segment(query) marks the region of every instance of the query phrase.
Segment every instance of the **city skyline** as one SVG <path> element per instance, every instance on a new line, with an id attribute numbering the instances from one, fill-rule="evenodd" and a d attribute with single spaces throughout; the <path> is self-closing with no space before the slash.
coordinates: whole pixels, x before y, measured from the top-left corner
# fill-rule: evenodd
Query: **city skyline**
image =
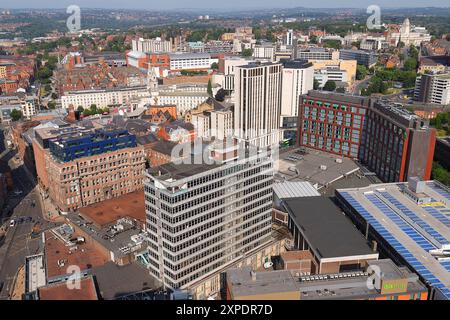
<path id="1" fill-rule="evenodd" d="M 368 1 L 315 2 L 279 0 L 211 2 L 206 0 L 128 1 L 73 0 L 35 2 L 26 0 L 3 5 L 17 7 L 39 6 L 39 9 L 0 9 L 0 300 L 9 300 L 151 300 L 176 300 L 163 310 L 167 314 L 204 316 L 215 314 L 277 316 L 285 309 L 270 300 L 450 300 L 450 1 L 378 1 L 378 5 Z M 217 300 L 225 310 L 198 303 L 192 308 L 189 300 Z M 269 300 L 249 306 L 247 300 Z M 417 7 L 448 4 L 449 8 Z"/>
<path id="2" fill-rule="evenodd" d="M 40 1 L 38 7 L 35 1 L 25 0 L 7 4 L 4 8 L 18 9 L 31 8 L 64 8 L 70 5 L 76 5 L 86 8 L 135 9 L 145 9 L 149 10 L 156 9 L 168 10 L 201 9 L 207 10 L 212 9 L 229 9 L 226 11 L 233 11 L 245 9 L 252 9 L 259 8 L 263 9 L 278 8 L 290 8 L 303 7 L 311 9 L 318 8 L 366 8 L 371 5 L 376 5 L 387 8 L 397 8 L 450 7 L 450 1 L 434 0 L 425 2 L 418 0 L 411 1 L 401 0 L 394 3 L 387 0 L 380 0 L 375 2 L 367 0 L 359 1 L 349 0 L 337 2 L 329 0 L 315 2 L 313 6 L 311 2 L 302 0 L 298 1 L 288 0 L 277 1 L 276 5 L 272 1 L 264 0 L 260 1 L 250 0 L 244 2 L 237 0 L 231 0 L 224 3 L 215 3 L 205 0 L 197 0 L 191 1 L 187 5 L 185 1 L 177 0 L 169 0 L 162 3 L 149 3 L 145 1 L 137 0 L 128 1 L 125 7 L 122 1 L 114 0 L 106 2 L 97 0 L 91 1 L 84 0 L 72 1 L 65 0 L 60 1 L 56 4 L 52 1 Z"/>

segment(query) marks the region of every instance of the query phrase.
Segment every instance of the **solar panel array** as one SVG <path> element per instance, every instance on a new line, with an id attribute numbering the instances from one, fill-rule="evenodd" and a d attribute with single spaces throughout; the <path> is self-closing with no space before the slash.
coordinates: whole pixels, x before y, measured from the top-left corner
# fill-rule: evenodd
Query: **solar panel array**
<path id="1" fill-rule="evenodd" d="M 347 192 L 343 191 L 337 191 L 347 202 L 349 204 L 375 229 L 377 233 L 387 241 L 422 278 L 431 286 L 440 290 L 447 299 L 450 299 L 450 289 L 448 288 L 427 268 L 404 246 L 398 240 L 394 235 L 390 232 L 370 213 L 364 208 L 360 202 Z M 395 225 L 414 241 L 423 249 L 427 251 L 434 249 L 436 247 L 432 244 L 401 218 L 399 215 L 383 202 L 374 194 L 366 194 L 365 197 L 384 214 L 395 223 Z M 450 263 L 441 263 L 447 270 Z"/>
<path id="2" fill-rule="evenodd" d="M 379 193 L 389 201 L 391 205 L 392 205 L 399 210 L 431 236 L 438 242 L 442 245 L 450 244 L 450 240 L 437 231 L 422 219 L 418 215 L 408 208 L 389 193 L 384 191 Z"/>
<path id="3" fill-rule="evenodd" d="M 434 182 L 431 182 L 427 183 L 427 186 L 431 188 L 431 189 L 439 194 L 447 200 L 450 201 L 450 193 L 446 190 L 445 190 L 439 186 L 439 185 Z"/>

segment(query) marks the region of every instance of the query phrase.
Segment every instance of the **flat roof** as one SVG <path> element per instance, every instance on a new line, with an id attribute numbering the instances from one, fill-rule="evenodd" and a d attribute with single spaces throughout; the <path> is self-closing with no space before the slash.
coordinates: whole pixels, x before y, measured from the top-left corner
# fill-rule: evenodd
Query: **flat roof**
<path id="1" fill-rule="evenodd" d="M 339 197 L 344 199 L 347 205 L 352 207 L 363 219 L 369 223 L 384 240 L 396 251 L 397 255 L 403 258 L 429 285 L 438 289 L 450 300 L 450 260 L 446 259 L 438 260 L 438 258 L 445 258 L 444 252 L 448 252 L 450 245 L 450 192 L 448 188 L 435 181 L 426 181 L 422 186 L 419 193 L 414 192 L 406 183 L 399 183 L 377 184 L 362 188 L 340 189 L 336 191 Z M 442 253 L 436 257 L 431 252 Z"/>
<path id="2" fill-rule="evenodd" d="M 41 254 L 37 255 L 31 256 L 25 258 L 26 264 L 25 268 L 26 272 L 25 278 L 26 276 L 25 291 L 26 293 L 35 291 L 40 287 L 45 286 L 46 282 L 46 275 L 44 263 L 44 256 Z"/>
<path id="3" fill-rule="evenodd" d="M 149 171 L 150 175 L 156 178 L 165 180 L 169 179 L 173 179 L 177 180 L 185 178 L 199 174 L 207 171 L 222 166 L 219 164 L 214 163 L 212 164 L 183 164 L 185 163 L 176 164 L 171 162 L 154 168 L 150 168 Z"/>
<path id="4" fill-rule="evenodd" d="M 298 275 L 296 270 L 278 270 L 262 272 L 254 272 L 252 278 L 252 271 L 250 267 L 227 270 L 227 281 L 233 298 L 270 294 L 293 292 L 298 292 L 300 300 L 333 299 L 365 299 L 380 296 L 381 292 L 376 288 L 368 288 L 367 284 L 369 273 L 361 271 L 349 272 L 345 272 L 337 274 L 325 274 L 304 276 Z M 381 272 L 381 278 L 384 280 L 394 280 L 401 279 L 407 281 L 407 286 L 404 291 L 405 294 L 422 293 L 427 292 L 427 288 L 420 281 L 417 276 L 405 267 L 398 267 L 389 259 L 369 261 L 370 265 L 379 267 Z"/>
<path id="5" fill-rule="evenodd" d="M 370 103 L 370 99 L 367 97 L 342 93 L 330 92 L 324 91 L 310 90 L 307 94 L 301 97 L 307 98 L 320 99 L 338 102 L 342 103 L 351 104 L 361 105 L 365 107 L 368 107 Z"/>
<path id="6" fill-rule="evenodd" d="M 176 53 L 169 53 L 169 56 L 171 60 L 190 59 L 209 58 L 212 56 L 208 53 L 184 53 L 178 52 Z"/>
<path id="7" fill-rule="evenodd" d="M 283 182 L 275 183 L 273 187 L 274 192 L 279 199 L 293 198 L 295 197 L 316 196 L 320 196 L 320 194 L 314 187 L 310 182 L 302 181 L 292 182 L 287 181 Z"/>
<path id="8" fill-rule="evenodd" d="M 359 166 L 352 159 L 310 148 L 299 148 L 285 153 L 281 153 L 278 160 L 278 172 L 275 176 L 276 180 L 300 181 L 307 181 L 314 185 L 316 184 L 319 191 L 321 187 L 326 186 L 359 170 Z M 327 170 L 322 170 L 320 166 L 325 166 Z"/>
<path id="9" fill-rule="evenodd" d="M 65 281 L 61 283 L 52 284 L 38 289 L 38 294 L 39 300 L 98 300 L 97 292 L 94 281 L 92 276 L 89 276 L 80 280 L 80 289 L 74 288 L 69 288 Z"/>
<path id="10" fill-rule="evenodd" d="M 78 265 L 82 271 L 85 270 L 90 269 L 95 266 L 101 266 L 110 260 L 94 243 L 88 242 L 76 245 L 76 250 L 70 250 L 71 247 L 68 246 L 51 231 L 45 231 L 45 252 L 46 258 L 47 276 L 49 279 L 60 276 L 64 276 L 68 274 L 67 267 L 71 265 Z M 71 237 L 82 236 L 74 232 Z"/>
<path id="11" fill-rule="evenodd" d="M 252 276 L 251 274 L 252 270 L 249 266 L 241 269 L 233 269 L 227 270 L 227 283 L 232 286 L 232 293 L 234 297 L 266 294 L 286 292 L 299 292 L 298 287 L 290 271 L 288 270 L 279 270 L 268 272 L 255 272 L 255 280 L 252 280 Z"/>
<path id="12" fill-rule="evenodd" d="M 330 198 L 324 197 L 301 197 L 301 198 L 284 199 L 284 205 L 290 216 L 295 222 L 301 232 L 310 245 L 310 248 L 317 254 L 319 258 L 328 258 L 373 255 L 375 254 L 368 245 L 367 241 L 351 222 L 331 200 Z"/>
<path id="13" fill-rule="evenodd" d="M 81 208 L 77 211 L 86 219 L 101 227 L 114 223 L 121 218 L 128 217 L 135 219 L 145 224 L 146 218 L 144 200 L 144 190 L 138 190 L 119 197 L 110 199 Z"/>
<path id="14" fill-rule="evenodd" d="M 92 272 L 95 276 L 98 285 L 100 297 L 107 300 L 111 300 L 129 294 L 151 289 L 157 289 L 161 287 L 157 282 L 150 274 L 148 270 L 140 266 L 135 263 L 124 266 L 119 266 L 111 262 L 109 262 L 103 266 L 95 267 L 93 268 Z"/>

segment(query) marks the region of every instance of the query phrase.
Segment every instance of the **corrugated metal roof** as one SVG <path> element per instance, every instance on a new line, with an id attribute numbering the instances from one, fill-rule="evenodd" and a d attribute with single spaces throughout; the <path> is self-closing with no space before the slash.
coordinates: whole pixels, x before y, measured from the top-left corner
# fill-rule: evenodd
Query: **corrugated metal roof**
<path id="1" fill-rule="evenodd" d="M 297 182 L 286 182 L 278 183 L 274 184 L 274 191 L 279 199 L 288 198 L 305 197 L 316 196 L 320 196 L 320 194 L 314 187 L 310 182 L 302 181 Z"/>

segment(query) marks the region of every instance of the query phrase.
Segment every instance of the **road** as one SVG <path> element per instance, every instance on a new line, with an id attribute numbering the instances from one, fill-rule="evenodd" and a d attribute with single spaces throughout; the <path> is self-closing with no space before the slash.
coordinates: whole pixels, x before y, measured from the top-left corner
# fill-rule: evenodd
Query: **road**
<path id="1" fill-rule="evenodd" d="M 353 94 L 359 95 L 361 94 L 361 90 L 367 88 L 371 79 L 371 76 L 367 76 L 366 79 L 359 81 L 356 82 L 352 91 Z"/>
<path id="2" fill-rule="evenodd" d="M 39 223 L 44 230 L 56 225 L 43 219 L 43 217 L 39 193 L 34 182 L 24 169 L 23 164 L 15 159 L 15 151 L 3 152 L 0 151 L 0 157 L 7 160 L 12 172 L 14 184 L 16 190 L 21 190 L 22 194 L 19 195 L 9 194 L 7 209 L 3 211 L 3 223 L 8 226 L 11 219 L 16 220 L 21 217 L 31 217 L 31 221 L 17 225 L 13 227 L 9 227 L 4 240 L 0 245 L 0 282 L 4 284 L 2 291 L 0 293 L 0 300 L 7 299 L 19 267 L 24 264 L 25 257 L 42 251 L 40 237 L 32 238 L 30 236 L 34 224 Z"/>

